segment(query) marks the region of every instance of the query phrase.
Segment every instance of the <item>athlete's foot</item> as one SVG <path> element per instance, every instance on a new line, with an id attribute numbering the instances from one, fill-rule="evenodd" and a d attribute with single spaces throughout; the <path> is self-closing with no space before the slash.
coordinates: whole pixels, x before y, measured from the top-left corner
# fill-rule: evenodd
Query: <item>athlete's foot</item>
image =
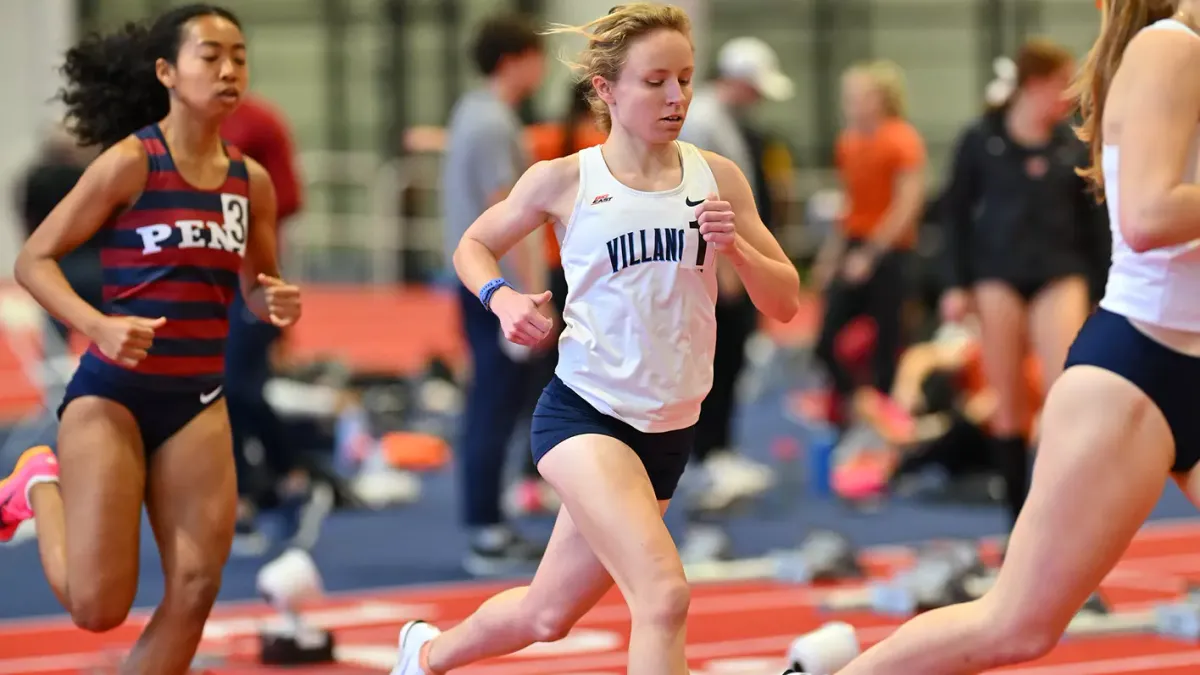
<path id="1" fill-rule="evenodd" d="M 0 483 L 0 542 L 7 542 L 11 540 L 20 524 L 34 516 L 30 498 L 30 490 L 39 483 L 58 482 L 59 468 L 56 458 L 49 446 L 38 446 L 26 450 L 20 457 L 12 473 Z"/>
<path id="2" fill-rule="evenodd" d="M 428 647 L 432 640 L 440 634 L 440 630 L 424 621 L 414 620 L 405 624 L 400 632 L 398 658 L 397 664 L 389 675 L 442 675 L 429 668 L 428 661 Z"/>

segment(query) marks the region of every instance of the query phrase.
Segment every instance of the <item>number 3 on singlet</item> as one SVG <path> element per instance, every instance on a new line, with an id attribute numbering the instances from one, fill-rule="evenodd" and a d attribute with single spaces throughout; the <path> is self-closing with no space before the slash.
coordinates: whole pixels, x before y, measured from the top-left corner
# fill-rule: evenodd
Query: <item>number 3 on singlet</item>
<path id="1" fill-rule="evenodd" d="M 248 228 L 249 210 L 249 201 L 245 196 L 234 194 L 222 193 L 221 198 L 224 217 L 224 229 L 233 236 L 236 241 L 245 243 Z"/>

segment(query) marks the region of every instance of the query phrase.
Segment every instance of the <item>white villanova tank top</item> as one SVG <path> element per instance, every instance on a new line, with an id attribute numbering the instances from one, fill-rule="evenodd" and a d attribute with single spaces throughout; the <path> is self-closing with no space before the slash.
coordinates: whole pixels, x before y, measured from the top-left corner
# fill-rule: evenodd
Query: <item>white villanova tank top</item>
<path id="1" fill-rule="evenodd" d="M 608 169 L 599 145 L 579 152 L 579 193 L 569 222 L 555 224 L 568 289 L 556 376 L 598 411 L 621 420 L 641 432 L 656 433 L 686 428 L 696 423 L 702 402 L 711 389 L 716 328 L 714 310 L 717 293 L 714 249 L 701 239 L 694 216 L 696 204 L 717 191 L 717 183 L 706 161 L 694 145 L 676 141 L 682 161 L 682 182 L 672 190 L 641 192 L 618 182 Z"/>
<path id="2" fill-rule="evenodd" d="M 1105 179 L 1105 190 L 1112 240 L 1112 260 L 1105 294 L 1099 306 L 1129 318 L 1164 328 L 1200 333 L 1200 239 L 1174 246 L 1139 253 L 1131 249 L 1121 233 L 1119 201 L 1119 147 L 1105 144 L 1102 151 L 1102 162 Z M 1200 125 L 1191 140 L 1191 156 L 1183 176 L 1185 182 L 1200 183 Z M 1185 24 L 1169 19 L 1157 22 L 1143 30 L 1182 30 L 1198 38 Z"/>

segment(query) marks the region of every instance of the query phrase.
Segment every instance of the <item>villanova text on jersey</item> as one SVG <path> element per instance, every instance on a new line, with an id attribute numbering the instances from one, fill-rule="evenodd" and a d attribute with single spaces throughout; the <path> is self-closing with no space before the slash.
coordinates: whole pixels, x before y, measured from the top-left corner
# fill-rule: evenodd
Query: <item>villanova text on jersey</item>
<path id="1" fill-rule="evenodd" d="M 680 262 L 686 230 L 661 228 L 656 227 L 629 232 L 606 243 L 613 274 L 630 266 L 653 262 Z"/>
<path id="2" fill-rule="evenodd" d="M 225 145 L 230 167 L 224 184 L 216 190 L 202 190 L 190 185 L 176 169 L 159 127 L 155 124 L 136 133 L 149 157 L 149 172 L 144 190 L 135 203 L 103 228 L 100 235 L 105 314 L 167 319 L 157 331 L 147 357 L 131 370 L 108 360 L 93 343 L 80 364 L 119 381 L 155 389 L 207 390 L 220 385 L 223 379 L 225 343 L 228 331 L 228 310 L 237 288 L 249 230 L 249 176 L 243 156 L 235 146 Z"/>
<path id="3" fill-rule="evenodd" d="M 644 228 L 628 232 L 607 242 L 607 250 L 613 274 L 632 266 L 654 262 L 685 263 L 685 267 L 702 269 L 707 255 L 707 243 L 699 233 L 700 223 L 693 219 L 688 224 L 688 229 L 658 227 Z M 705 200 L 685 199 L 685 205 L 690 209 L 694 209 Z M 684 260 L 685 250 L 690 257 L 694 251 L 694 261 Z"/>

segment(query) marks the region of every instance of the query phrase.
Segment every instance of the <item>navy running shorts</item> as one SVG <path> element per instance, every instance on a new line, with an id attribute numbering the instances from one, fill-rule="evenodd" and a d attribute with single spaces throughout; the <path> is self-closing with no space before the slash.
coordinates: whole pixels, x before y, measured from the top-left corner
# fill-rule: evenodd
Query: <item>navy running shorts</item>
<path id="1" fill-rule="evenodd" d="M 595 434 L 611 437 L 630 447 L 642 461 L 658 500 L 672 499 L 694 447 L 696 432 L 695 425 L 682 429 L 658 433 L 641 432 L 617 418 L 599 412 L 558 378 L 554 376 L 542 392 L 534 412 L 531 427 L 531 444 L 535 464 L 560 443 L 578 435 Z"/>
<path id="2" fill-rule="evenodd" d="M 145 454 L 150 455 L 199 414 L 222 398 L 222 388 L 216 385 L 206 392 L 158 390 L 118 383 L 84 367 L 79 367 L 68 385 L 57 413 L 60 420 L 68 404 L 79 397 L 94 396 L 110 400 L 123 406 L 131 413 L 138 425 Z"/>
<path id="3" fill-rule="evenodd" d="M 1161 411 L 1169 426 L 1175 441 L 1175 460 L 1172 470 L 1177 473 L 1190 471 L 1200 460 L 1200 389 L 1195 384 L 1200 381 L 1200 359 L 1172 350 L 1142 333 L 1124 316 L 1099 308 L 1087 321 L 1076 338 L 1068 354 L 1065 366 L 1088 365 L 1104 369 L 1122 377 L 1138 387 Z"/>

